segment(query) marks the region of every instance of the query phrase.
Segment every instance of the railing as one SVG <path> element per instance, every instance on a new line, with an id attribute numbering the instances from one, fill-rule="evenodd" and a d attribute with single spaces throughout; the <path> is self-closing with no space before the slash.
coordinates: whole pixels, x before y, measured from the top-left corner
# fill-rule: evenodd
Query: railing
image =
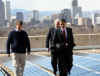
<path id="1" fill-rule="evenodd" d="M 0 67 L 0 76 L 11 76 L 4 68 Z"/>
<path id="2" fill-rule="evenodd" d="M 78 45 L 73 49 L 100 49 L 100 45 L 99 47 L 100 43 L 100 34 L 98 33 L 96 34 L 74 34 L 74 37 L 76 45 Z M 46 36 L 45 35 L 41 35 L 39 36 L 29 36 L 32 50 L 42 50 L 40 49 L 44 50 L 43 49 L 45 50 L 45 44 Z M 7 37 L 0 37 L 0 50 L 3 50 L 1 51 L 6 50 L 6 45 Z"/>
<path id="3" fill-rule="evenodd" d="M 5 74 L 0 67 L 0 76 L 5 76 Z"/>
<path id="4" fill-rule="evenodd" d="M 13 71 L 6 66 L 7 65 L 0 64 L 0 76 L 14 76 L 14 75 Z"/>

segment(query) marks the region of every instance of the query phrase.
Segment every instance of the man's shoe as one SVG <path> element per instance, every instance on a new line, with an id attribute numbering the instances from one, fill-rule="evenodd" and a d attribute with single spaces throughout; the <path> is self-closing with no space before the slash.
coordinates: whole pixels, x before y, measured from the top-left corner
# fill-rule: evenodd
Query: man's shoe
<path id="1" fill-rule="evenodd" d="M 56 71 L 53 72 L 55 76 L 56 76 Z"/>

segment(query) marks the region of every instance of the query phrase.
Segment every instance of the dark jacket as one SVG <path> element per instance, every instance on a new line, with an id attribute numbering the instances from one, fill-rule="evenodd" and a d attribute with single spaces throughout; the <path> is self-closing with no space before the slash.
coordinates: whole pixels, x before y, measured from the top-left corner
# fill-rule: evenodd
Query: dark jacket
<path id="1" fill-rule="evenodd" d="M 55 29 L 53 26 L 51 29 L 50 27 L 48 34 L 47 33 L 46 44 L 46 48 L 51 48 L 51 46 L 56 44 L 59 43 L 60 43 L 60 44 L 64 42 L 64 39 L 60 31 Z M 68 34 L 67 38 L 68 48 L 73 49 L 73 48 L 75 45 L 73 37 L 72 29 L 70 28 L 66 28 L 67 32 L 67 36 Z"/>
<path id="2" fill-rule="evenodd" d="M 30 42 L 28 36 L 28 35 L 24 30 L 18 31 L 14 30 L 10 32 L 8 36 L 7 45 L 7 53 L 10 54 L 11 52 L 16 53 L 23 53 L 30 52 Z M 27 48 L 27 52 L 26 50 Z M 10 51 L 10 49 L 11 49 L 11 50 Z"/>
<path id="3" fill-rule="evenodd" d="M 46 38 L 46 48 L 51 48 L 53 45 L 55 33 L 56 30 L 55 27 L 51 27 L 53 28 L 50 28 Z"/>
<path id="4" fill-rule="evenodd" d="M 71 28 L 66 28 L 67 32 L 67 36 L 66 43 L 68 43 L 68 47 L 67 48 L 63 46 L 62 46 L 59 48 L 54 47 L 55 54 L 53 52 L 53 55 L 56 55 L 57 54 L 58 55 L 60 59 L 59 59 L 62 64 L 64 64 L 63 68 L 64 67 L 67 67 L 68 73 L 70 73 L 70 71 L 73 65 L 73 58 L 72 54 L 73 56 L 73 51 L 72 51 L 74 46 L 75 46 L 73 35 L 72 30 Z M 61 31 L 61 29 L 50 28 L 48 34 L 47 35 L 46 42 L 46 46 L 47 48 L 51 48 L 51 45 L 55 45 L 54 46 L 57 44 L 61 44 L 65 42 L 64 36 L 63 35 Z"/>
<path id="5" fill-rule="evenodd" d="M 59 43 L 61 44 L 65 42 L 66 43 L 68 43 L 68 45 L 66 48 L 63 44 L 59 49 L 58 47 L 59 52 L 59 56 L 62 58 L 60 59 L 62 64 L 64 64 L 63 68 L 64 67 L 66 67 L 68 71 L 69 75 L 73 65 L 73 48 L 75 45 L 73 36 L 72 29 L 70 28 L 66 28 L 67 36 L 66 42 L 62 32 L 60 31 L 59 33 L 59 29 L 57 33 L 56 31 L 56 33 L 54 41 L 54 44 Z"/>
<path id="6" fill-rule="evenodd" d="M 56 38 L 55 41 L 56 44 L 59 40 L 61 44 L 62 43 L 64 42 L 68 43 L 68 47 L 73 48 L 75 45 L 73 35 L 72 29 L 70 28 L 66 28 L 67 36 L 67 38 L 65 42 L 64 37 L 61 31 L 60 34 L 58 33 L 57 37 L 54 37 L 59 39 L 57 40 Z"/>
<path id="7" fill-rule="evenodd" d="M 62 49 L 60 50 L 65 50 L 66 54 L 71 55 L 73 54 L 72 50 L 73 50 L 74 45 L 75 46 L 73 35 L 72 30 L 71 28 L 66 28 L 67 32 L 67 36 L 66 43 L 68 43 L 68 44 L 67 48 L 63 46 L 62 45 L 60 49 Z M 59 32 L 59 30 L 56 35 L 54 40 L 54 44 L 58 43 L 63 44 L 65 42 L 64 37 L 62 33 L 63 32 Z M 67 50 L 67 51 L 66 52 L 66 50 Z M 62 52 L 63 52 L 64 51 L 62 51 Z"/>

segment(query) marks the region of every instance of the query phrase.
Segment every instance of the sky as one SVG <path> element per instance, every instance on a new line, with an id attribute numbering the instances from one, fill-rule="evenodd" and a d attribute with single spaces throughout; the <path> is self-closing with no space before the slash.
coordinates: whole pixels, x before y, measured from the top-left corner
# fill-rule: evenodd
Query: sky
<path id="1" fill-rule="evenodd" d="M 8 0 L 11 1 L 11 8 L 14 9 L 21 9 L 32 10 L 36 9 L 41 10 L 60 10 L 66 8 L 71 8 L 71 4 L 72 0 Z M 79 4 L 79 6 L 81 6 L 83 10 L 84 11 L 85 11 L 100 10 L 100 0 L 78 0 Z M 4 1 L 6 0 L 2 0 Z"/>

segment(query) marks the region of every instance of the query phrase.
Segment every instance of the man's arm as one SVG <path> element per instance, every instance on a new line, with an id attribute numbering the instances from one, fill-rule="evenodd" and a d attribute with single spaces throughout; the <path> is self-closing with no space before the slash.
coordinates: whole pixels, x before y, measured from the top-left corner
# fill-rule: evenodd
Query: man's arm
<path id="1" fill-rule="evenodd" d="M 75 45 L 73 34 L 72 29 L 70 29 L 70 43 L 71 47 L 74 47 Z"/>
<path id="2" fill-rule="evenodd" d="M 8 36 L 7 45 L 6 49 L 7 47 L 7 53 L 9 57 L 10 55 L 10 47 L 12 39 L 12 32 L 10 32 Z"/>
<path id="3" fill-rule="evenodd" d="M 51 28 L 50 28 L 46 38 L 46 49 L 47 47 L 49 52 L 49 43 L 51 35 Z"/>
<path id="4" fill-rule="evenodd" d="M 51 30 L 50 28 L 46 38 L 46 48 L 49 48 L 49 43 L 51 35 Z"/>
<path id="5" fill-rule="evenodd" d="M 26 40 L 27 48 L 27 52 L 29 55 L 31 50 L 30 46 L 30 42 L 27 32 L 26 35 Z"/>

